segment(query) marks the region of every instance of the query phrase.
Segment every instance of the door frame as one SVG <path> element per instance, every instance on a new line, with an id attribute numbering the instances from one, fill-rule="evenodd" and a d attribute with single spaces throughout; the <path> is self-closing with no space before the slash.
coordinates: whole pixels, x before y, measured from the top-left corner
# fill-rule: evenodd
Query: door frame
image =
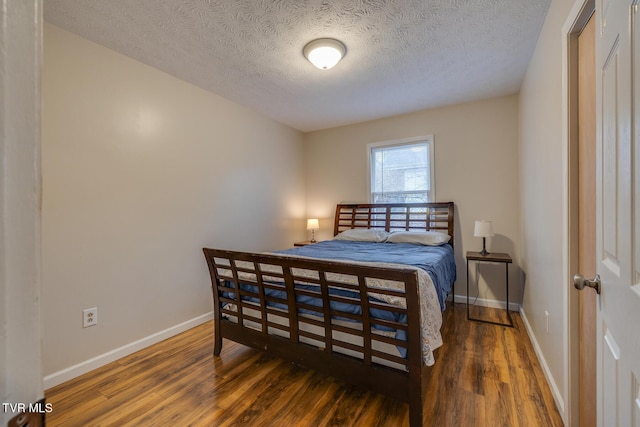
<path id="1" fill-rule="evenodd" d="M 43 26 L 42 15 L 42 0 L 0 0 L 0 32 L 5 37 L 0 43 L 0 130 L 0 155 L 3 159 L 0 169 L 0 194 L 6 203 L 0 206 L 0 244 L 9 250 L 0 251 L 0 299 L 4 306 L 0 319 L 0 326 L 5 330 L 0 336 L 0 399 L 8 403 L 35 403 L 44 397 L 42 339 L 40 238 L 41 210 L 41 114 L 41 67 Z M 0 425 L 6 425 L 18 412 L 3 410 L 0 414 Z M 4 305 L 5 301 L 11 301 L 11 305 Z"/>
<path id="2" fill-rule="evenodd" d="M 563 136 L 562 140 L 563 166 L 563 220 L 565 232 L 563 238 L 563 277 L 566 278 L 563 291 L 565 306 L 563 323 L 566 339 L 564 345 L 564 387 L 563 394 L 567 400 L 561 410 L 564 414 L 564 421 L 567 426 L 578 425 L 579 419 L 579 292 L 573 291 L 572 280 L 573 274 L 579 271 L 578 195 L 578 36 L 595 10 L 595 0 L 576 0 L 562 29 L 562 84 Z"/>

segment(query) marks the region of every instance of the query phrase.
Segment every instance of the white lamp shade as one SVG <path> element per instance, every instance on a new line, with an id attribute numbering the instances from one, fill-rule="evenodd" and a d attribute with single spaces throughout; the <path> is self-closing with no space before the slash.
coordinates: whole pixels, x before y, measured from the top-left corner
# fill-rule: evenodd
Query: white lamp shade
<path id="1" fill-rule="evenodd" d="M 494 237 L 494 232 L 493 225 L 492 221 L 484 220 L 475 220 L 474 235 L 476 237 Z"/>
<path id="2" fill-rule="evenodd" d="M 319 223 L 318 219 L 308 219 L 307 222 L 307 230 L 315 230 L 319 229 Z"/>
<path id="3" fill-rule="evenodd" d="M 342 42 L 334 39 L 322 38 L 324 39 L 317 39 L 310 42 L 304 47 L 303 52 L 304 56 L 315 66 L 320 69 L 325 70 L 332 68 L 342 59 L 346 52 L 346 48 Z"/>

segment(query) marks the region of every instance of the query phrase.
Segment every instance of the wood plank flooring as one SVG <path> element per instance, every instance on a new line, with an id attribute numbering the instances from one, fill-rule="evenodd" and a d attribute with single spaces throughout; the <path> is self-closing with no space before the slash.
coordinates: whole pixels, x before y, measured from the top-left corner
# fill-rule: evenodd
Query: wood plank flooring
<path id="1" fill-rule="evenodd" d="M 212 323 L 209 322 L 46 391 L 47 403 L 53 404 L 53 412 L 47 415 L 47 426 L 334 426 L 408 426 L 408 409 L 407 405 L 299 367 L 226 340 L 220 357 L 212 357 Z M 512 312 L 515 328 L 466 321 L 466 306 L 457 303 L 454 309 L 446 309 L 443 330 L 445 345 L 436 351 L 436 363 L 430 376 L 425 409 L 427 426 L 563 426 L 562 421 L 519 315 Z M 485 313 L 474 313 L 502 321 L 499 311 L 484 309 Z"/>

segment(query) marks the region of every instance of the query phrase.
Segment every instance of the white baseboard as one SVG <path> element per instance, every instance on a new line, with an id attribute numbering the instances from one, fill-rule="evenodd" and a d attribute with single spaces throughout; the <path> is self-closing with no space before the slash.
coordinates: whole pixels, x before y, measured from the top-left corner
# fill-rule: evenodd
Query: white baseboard
<path id="1" fill-rule="evenodd" d="M 565 404 L 559 389 L 551 373 L 547 363 L 531 327 L 526 316 L 525 312 L 521 307 L 520 314 L 521 318 L 524 324 L 529 337 L 546 379 L 549 385 L 556 404 L 564 422 L 566 422 L 565 417 Z"/>
<path id="2" fill-rule="evenodd" d="M 69 367 L 44 377 L 44 388 L 45 390 L 98 368 L 140 350 L 192 328 L 213 319 L 213 311 L 197 317 L 153 334 L 85 361 Z"/>
<path id="3" fill-rule="evenodd" d="M 494 308 L 505 309 L 506 305 L 505 301 L 492 300 L 488 299 L 469 297 L 469 304 L 478 306 Z M 466 295 L 455 295 L 455 303 L 465 304 L 467 303 L 467 299 Z M 520 311 L 521 307 L 520 304 L 513 302 L 509 302 L 509 311 Z"/>

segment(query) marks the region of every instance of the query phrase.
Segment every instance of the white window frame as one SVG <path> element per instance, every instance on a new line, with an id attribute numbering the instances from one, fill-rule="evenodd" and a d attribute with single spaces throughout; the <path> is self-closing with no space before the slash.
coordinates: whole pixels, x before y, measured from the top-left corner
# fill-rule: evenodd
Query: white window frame
<path id="1" fill-rule="evenodd" d="M 407 145 L 423 142 L 427 144 L 429 153 L 429 158 L 430 180 L 431 185 L 429 202 L 436 202 L 435 181 L 435 144 L 433 135 L 427 135 L 425 136 L 421 136 L 388 141 L 376 142 L 367 144 L 367 184 L 368 198 L 370 203 L 373 203 L 372 192 L 372 173 L 371 166 L 372 148 L 389 147 Z"/>

